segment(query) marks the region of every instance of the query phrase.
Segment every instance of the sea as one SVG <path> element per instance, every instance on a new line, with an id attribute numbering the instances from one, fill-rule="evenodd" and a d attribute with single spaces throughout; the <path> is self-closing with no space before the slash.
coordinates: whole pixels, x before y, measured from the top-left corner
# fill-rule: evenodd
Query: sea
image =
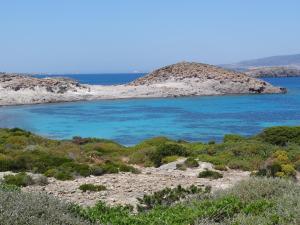
<path id="1" fill-rule="evenodd" d="M 114 140 L 124 145 L 131 146 L 151 137 L 164 136 L 178 140 L 207 142 L 213 140 L 218 142 L 222 140 L 224 135 L 229 133 L 247 136 L 254 135 L 268 127 L 286 125 L 300 125 L 300 76 L 290 78 L 267 78 L 263 80 L 288 89 L 288 94 L 244 95 L 168 98 L 136 99 L 106 100 L 50 104 L 0 107 L 0 127 L 12 128 L 17 127 L 25 129 L 46 137 L 57 139 L 69 139 L 75 136 L 104 138 Z M 143 75 L 139 74 L 74 74 L 72 75 L 59 75 L 74 79 L 86 84 L 98 84 L 107 85 L 127 83 Z M 44 77 L 47 75 L 37 75 L 37 77 Z"/>

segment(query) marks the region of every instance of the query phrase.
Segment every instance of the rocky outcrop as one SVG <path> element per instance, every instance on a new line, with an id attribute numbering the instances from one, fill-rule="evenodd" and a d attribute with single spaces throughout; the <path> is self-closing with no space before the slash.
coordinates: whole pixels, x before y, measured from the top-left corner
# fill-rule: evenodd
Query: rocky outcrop
<path id="1" fill-rule="evenodd" d="M 48 92 L 62 94 L 68 91 L 72 91 L 76 92 L 79 89 L 83 89 L 87 88 L 76 81 L 71 79 L 54 77 L 56 78 L 45 78 L 41 79 L 23 75 L 15 74 L 6 74 L 2 73 L 4 74 L 0 74 L 0 82 L 1 86 L 3 89 L 7 89 L 15 91 L 20 91 L 28 89 L 31 90 L 35 90 L 39 88 L 44 89 Z"/>
<path id="2" fill-rule="evenodd" d="M 250 77 L 245 74 L 228 70 L 218 67 L 206 64 L 196 63 L 183 62 L 172 65 L 164 67 L 153 72 L 144 77 L 137 79 L 130 84 L 137 86 L 144 85 L 152 85 L 171 82 L 190 84 L 190 86 L 194 86 L 195 83 L 198 83 L 199 88 L 194 89 L 196 95 L 206 95 L 199 90 L 204 86 L 200 84 L 206 84 L 205 87 L 207 90 L 207 92 L 218 94 L 235 94 L 258 93 L 283 93 L 287 91 L 283 88 L 275 87 L 268 83 L 267 82 Z"/>
<path id="3" fill-rule="evenodd" d="M 252 77 L 295 77 L 300 76 L 300 69 L 289 67 L 260 67 L 258 68 L 250 69 L 244 73 Z"/>

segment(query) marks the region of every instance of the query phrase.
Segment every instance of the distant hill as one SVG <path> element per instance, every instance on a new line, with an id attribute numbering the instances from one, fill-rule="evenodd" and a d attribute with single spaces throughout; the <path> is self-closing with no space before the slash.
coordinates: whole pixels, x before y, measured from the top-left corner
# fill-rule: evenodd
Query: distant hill
<path id="1" fill-rule="evenodd" d="M 300 69 L 300 54 L 296 54 L 294 55 L 288 55 L 274 56 L 256 59 L 243 61 L 237 63 L 221 65 L 222 67 L 235 70 L 242 71 L 243 71 L 259 67 L 281 67 L 279 66 L 298 68 Z"/>

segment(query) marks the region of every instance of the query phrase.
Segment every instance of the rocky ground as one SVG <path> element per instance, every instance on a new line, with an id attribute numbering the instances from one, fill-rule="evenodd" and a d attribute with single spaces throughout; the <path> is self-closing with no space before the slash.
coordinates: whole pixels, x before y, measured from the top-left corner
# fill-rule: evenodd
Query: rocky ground
<path id="1" fill-rule="evenodd" d="M 171 163 L 170 163 L 157 168 L 139 168 L 141 172 L 140 174 L 125 173 L 113 174 L 107 174 L 98 177 L 92 176 L 83 178 L 79 178 L 71 181 L 60 181 L 50 178 L 48 186 L 30 186 L 23 188 L 24 191 L 33 192 L 41 191 L 58 197 L 68 201 L 77 203 L 81 205 L 88 206 L 94 205 L 97 201 L 101 200 L 111 205 L 126 204 L 137 205 L 137 197 L 141 197 L 145 194 L 149 194 L 163 189 L 167 187 L 175 187 L 179 185 L 186 187 L 193 185 L 200 186 L 211 186 L 213 190 L 224 189 L 233 186 L 235 183 L 248 178 L 251 173 L 243 171 L 231 170 L 221 172 L 224 176 L 223 178 L 215 180 L 206 179 L 197 177 L 199 172 L 208 169 L 212 169 L 212 165 L 209 163 L 200 163 L 200 167 L 193 169 L 187 169 L 186 171 L 176 170 L 176 164 L 183 161 L 183 160 Z M 106 186 L 107 190 L 99 192 L 83 192 L 77 188 L 81 185 L 86 183 L 89 183 Z"/>
<path id="2" fill-rule="evenodd" d="M 237 94 L 254 94 L 277 93 L 285 93 L 286 89 L 274 86 L 264 81 L 253 78 L 241 73 L 225 70 L 211 65 L 196 63 L 188 63 L 184 62 L 162 68 L 151 73 L 128 84 L 107 86 L 99 85 L 83 85 L 73 80 L 60 78 L 46 78 L 40 79 L 27 76 L 11 74 L 0 74 L 0 105 L 36 104 L 41 103 L 60 102 L 105 99 L 140 98 L 167 97 L 216 95 Z"/>

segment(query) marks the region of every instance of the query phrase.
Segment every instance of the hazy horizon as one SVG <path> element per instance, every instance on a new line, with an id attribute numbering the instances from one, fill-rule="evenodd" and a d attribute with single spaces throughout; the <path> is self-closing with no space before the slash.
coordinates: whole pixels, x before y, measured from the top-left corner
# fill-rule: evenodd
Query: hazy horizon
<path id="1" fill-rule="evenodd" d="M 300 53 L 300 32 L 297 28 L 300 20 L 300 2 L 295 0 L 280 1 L 268 0 L 263 1 L 255 0 L 247 2 L 235 0 L 202 2 L 194 0 L 181 1 L 173 0 L 144 2 L 136 0 L 130 0 L 122 2 L 115 0 L 104 2 L 93 0 L 84 2 L 79 0 L 51 0 L 41 1 L 29 0 L 25 1 L 15 0 L 0 3 L 0 26 L 1 30 L 0 43 L 0 71 L 7 72 L 42 73 L 64 74 L 73 73 L 87 74 L 108 73 L 129 73 L 136 72 L 145 73 L 162 66 L 182 61 L 193 61 L 218 65 L 271 56 L 294 54 Z"/>

